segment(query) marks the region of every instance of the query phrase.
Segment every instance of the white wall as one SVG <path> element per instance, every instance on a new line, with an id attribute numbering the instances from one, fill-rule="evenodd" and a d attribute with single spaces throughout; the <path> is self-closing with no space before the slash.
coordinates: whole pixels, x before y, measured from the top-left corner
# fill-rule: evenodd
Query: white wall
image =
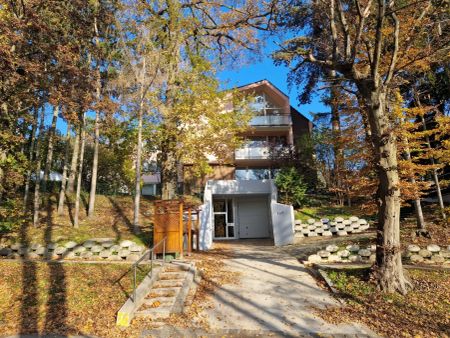
<path id="1" fill-rule="evenodd" d="M 145 196 L 152 196 L 156 195 L 156 184 L 146 184 L 142 186 L 141 194 Z"/>
<path id="2" fill-rule="evenodd" d="M 207 250 L 211 248 L 213 241 L 213 195 L 240 195 L 238 196 L 267 194 L 269 197 L 270 210 L 269 211 L 271 224 L 273 231 L 275 245 L 283 245 L 293 243 L 294 233 L 294 214 L 292 206 L 285 205 L 277 203 L 277 188 L 272 180 L 250 180 L 246 181 L 230 180 L 209 180 L 205 186 L 204 197 L 200 219 L 199 250 Z"/>
<path id="3" fill-rule="evenodd" d="M 273 202 L 271 204 L 271 214 L 272 218 L 273 230 L 274 242 L 275 246 L 280 246 L 294 243 L 294 223 L 295 225 L 294 211 L 292 206 Z"/>

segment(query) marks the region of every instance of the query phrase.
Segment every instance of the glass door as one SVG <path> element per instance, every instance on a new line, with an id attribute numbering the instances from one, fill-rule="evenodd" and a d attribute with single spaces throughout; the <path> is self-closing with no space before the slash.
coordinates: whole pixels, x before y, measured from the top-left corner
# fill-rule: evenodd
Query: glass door
<path id="1" fill-rule="evenodd" d="M 214 213 L 214 239 L 231 239 L 236 238 L 235 228 L 234 221 L 234 199 L 214 199 L 213 203 Z"/>

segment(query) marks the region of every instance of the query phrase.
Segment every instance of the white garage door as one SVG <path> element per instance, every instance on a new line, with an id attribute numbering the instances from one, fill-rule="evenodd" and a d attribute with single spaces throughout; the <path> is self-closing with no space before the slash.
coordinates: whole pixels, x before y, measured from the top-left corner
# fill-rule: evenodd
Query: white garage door
<path id="1" fill-rule="evenodd" d="M 240 233 L 239 238 L 266 238 L 270 237 L 269 222 L 269 212 L 268 197 L 249 197 L 237 200 L 238 218 Z"/>

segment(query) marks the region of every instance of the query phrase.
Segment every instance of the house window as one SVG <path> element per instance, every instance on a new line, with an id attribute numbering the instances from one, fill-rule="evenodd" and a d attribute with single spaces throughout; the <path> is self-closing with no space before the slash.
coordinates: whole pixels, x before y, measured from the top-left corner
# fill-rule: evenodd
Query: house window
<path id="1" fill-rule="evenodd" d="M 282 108 L 273 103 L 271 99 L 264 93 L 263 93 L 256 95 L 254 102 L 253 102 L 249 105 L 250 109 L 254 111 L 257 115 L 263 116 L 270 115 L 281 115 L 282 113 Z"/>
<path id="2" fill-rule="evenodd" d="M 235 171 L 235 176 L 236 180 L 257 180 L 270 179 L 271 177 L 271 173 L 269 168 L 237 168 Z"/>

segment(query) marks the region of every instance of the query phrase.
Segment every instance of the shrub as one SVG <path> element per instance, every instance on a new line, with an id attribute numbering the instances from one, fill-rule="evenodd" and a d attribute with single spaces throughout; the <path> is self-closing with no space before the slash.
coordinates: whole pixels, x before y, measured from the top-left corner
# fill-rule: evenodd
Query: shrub
<path id="1" fill-rule="evenodd" d="M 6 199 L 0 207 L 0 235 L 10 232 L 21 225 L 23 221 L 22 208 L 20 203 L 13 199 Z"/>
<path id="2" fill-rule="evenodd" d="M 280 170 L 275 179 L 275 183 L 278 189 L 279 195 L 279 202 L 286 204 L 291 204 L 294 206 L 299 207 L 303 205 L 306 201 L 306 195 L 307 185 L 304 181 L 303 176 L 293 167 L 288 167 Z"/>

